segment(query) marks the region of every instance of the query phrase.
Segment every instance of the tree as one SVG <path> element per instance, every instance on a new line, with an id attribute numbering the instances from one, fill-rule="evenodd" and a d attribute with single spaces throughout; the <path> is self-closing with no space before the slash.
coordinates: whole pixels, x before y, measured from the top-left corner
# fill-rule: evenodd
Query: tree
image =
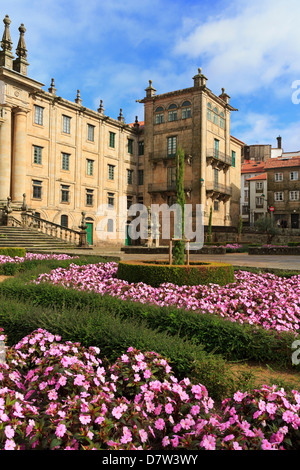
<path id="1" fill-rule="evenodd" d="M 274 222 L 273 218 L 270 214 L 266 214 L 266 215 L 261 217 L 255 222 L 255 226 L 259 231 L 264 232 L 267 236 L 267 244 L 270 244 L 273 238 L 279 231 L 277 227 Z"/>
<path id="2" fill-rule="evenodd" d="M 176 157 L 177 162 L 176 169 L 176 202 L 181 208 L 181 219 L 176 222 L 181 225 L 181 230 L 179 230 L 179 234 L 181 231 L 181 238 L 183 239 L 174 242 L 173 255 L 173 263 L 179 265 L 184 265 L 185 244 L 183 240 L 184 238 L 184 208 L 185 204 L 184 181 L 184 152 L 181 147 L 178 147 Z M 180 225 L 178 228 L 180 229 Z"/>
<path id="3" fill-rule="evenodd" d="M 207 242 L 209 243 L 211 242 L 212 232 L 212 207 L 211 205 L 210 212 L 209 221 L 207 235 Z"/>

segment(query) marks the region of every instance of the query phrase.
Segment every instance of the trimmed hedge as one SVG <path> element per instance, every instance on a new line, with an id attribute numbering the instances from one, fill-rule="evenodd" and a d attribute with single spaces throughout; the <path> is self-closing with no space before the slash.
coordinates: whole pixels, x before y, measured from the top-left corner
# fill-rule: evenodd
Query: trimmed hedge
<path id="1" fill-rule="evenodd" d="M 144 351 L 155 351 L 167 359 L 177 377 L 181 379 L 188 377 L 193 381 L 204 383 L 211 397 L 215 399 L 221 399 L 227 396 L 233 388 L 234 378 L 228 365 L 221 356 L 206 353 L 199 344 L 195 345 L 188 340 L 162 332 L 153 331 L 146 323 L 139 320 L 121 318 L 120 315 L 107 312 L 104 308 L 99 311 L 86 308 L 84 311 L 64 308 L 54 309 L 34 305 L 30 302 L 18 301 L 10 299 L 2 300 L 0 306 L 0 325 L 4 330 L 7 336 L 9 345 L 15 344 L 25 336 L 38 328 L 42 328 L 54 334 L 60 335 L 63 341 L 79 342 L 84 346 L 95 346 L 100 348 L 102 361 L 112 364 L 131 346 Z"/>
<path id="2" fill-rule="evenodd" d="M 213 314 L 203 314 L 174 307 L 162 307 L 131 301 L 126 301 L 107 295 L 103 296 L 93 292 L 85 292 L 44 283 L 36 285 L 31 283 L 25 284 L 18 278 L 7 280 L 0 284 L 0 310 L 2 299 L 10 299 L 27 302 L 46 308 L 52 308 L 57 310 L 70 309 L 83 316 L 85 311 L 94 311 L 98 315 L 107 314 L 112 316 L 117 315 L 127 320 L 141 321 L 153 330 L 168 333 L 176 338 L 182 338 L 195 345 L 203 345 L 206 352 L 211 353 L 215 352 L 221 355 L 227 360 L 247 360 L 272 364 L 287 368 L 291 368 L 291 346 L 296 337 L 292 334 L 269 331 L 253 326 L 230 321 Z M 300 366 L 295 366 L 296 370 L 300 370 Z"/>
<path id="3" fill-rule="evenodd" d="M 25 248 L 19 247 L 1 247 L 0 245 L 0 255 L 12 257 L 23 257 L 26 255 L 26 251 Z"/>
<path id="4" fill-rule="evenodd" d="M 170 265 L 162 262 L 138 261 L 120 261 L 118 265 L 117 277 L 130 283 L 136 283 L 141 282 L 146 283 L 154 287 L 158 287 L 161 283 L 172 283 L 180 286 L 185 285 L 205 285 L 212 283 L 222 285 L 226 285 L 234 282 L 234 269 L 232 265 L 225 263 L 219 263 L 215 262 L 207 263 L 190 263 L 190 265 Z"/>

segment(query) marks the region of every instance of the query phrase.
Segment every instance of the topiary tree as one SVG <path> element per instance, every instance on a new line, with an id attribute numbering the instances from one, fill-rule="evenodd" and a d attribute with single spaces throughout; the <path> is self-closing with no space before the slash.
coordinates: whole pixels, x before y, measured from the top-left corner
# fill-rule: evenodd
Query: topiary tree
<path id="1" fill-rule="evenodd" d="M 183 240 L 184 238 L 184 208 L 185 204 L 184 181 L 184 152 L 182 148 L 178 146 L 176 157 L 177 161 L 176 172 L 176 203 L 180 205 L 181 209 L 181 219 L 176 222 L 182 226 L 177 228 L 181 229 L 181 235 L 182 239 L 174 242 L 173 255 L 173 263 L 179 265 L 184 265 L 185 244 Z"/>
<path id="2" fill-rule="evenodd" d="M 209 243 L 211 242 L 212 234 L 212 207 L 211 205 L 210 212 L 209 221 L 207 235 L 207 242 Z"/>

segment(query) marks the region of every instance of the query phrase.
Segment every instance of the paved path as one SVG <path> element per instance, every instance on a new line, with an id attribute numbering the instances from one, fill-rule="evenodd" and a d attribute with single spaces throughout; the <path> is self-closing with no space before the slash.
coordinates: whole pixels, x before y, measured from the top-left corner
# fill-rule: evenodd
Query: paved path
<path id="1" fill-rule="evenodd" d="M 290 255 L 286 256 L 282 255 L 249 255 L 246 253 L 228 253 L 224 255 L 207 255 L 191 254 L 190 257 L 191 261 L 199 260 L 200 261 L 207 261 L 228 262 L 234 266 L 243 266 L 281 269 L 294 270 L 300 270 L 300 256 L 296 256 Z M 123 260 L 168 260 L 168 254 L 126 254 L 121 251 L 108 248 L 95 248 L 91 250 L 79 250 L 81 249 L 72 250 L 72 253 L 109 256 L 115 256 L 120 258 Z"/>

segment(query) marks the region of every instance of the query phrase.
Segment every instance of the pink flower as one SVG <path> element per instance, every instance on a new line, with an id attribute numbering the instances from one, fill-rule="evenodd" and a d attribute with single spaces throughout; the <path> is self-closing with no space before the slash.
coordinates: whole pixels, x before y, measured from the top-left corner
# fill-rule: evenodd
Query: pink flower
<path id="1" fill-rule="evenodd" d="M 172 413 L 174 409 L 172 404 L 171 403 L 167 403 L 169 404 L 165 405 L 165 411 L 167 414 L 171 414 Z"/>
<path id="2" fill-rule="evenodd" d="M 139 430 L 139 434 L 142 442 L 144 442 L 148 439 L 148 435 L 146 431 L 144 429 L 140 429 L 142 430 Z"/>
<path id="3" fill-rule="evenodd" d="M 15 432 L 13 428 L 9 425 L 5 427 L 5 434 L 8 439 L 12 439 L 14 436 Z"/>
<path id="4" fill-rule="evenodd" d="M 14 450 L 16 446 L 15 442 L 13 440 L 9 439 L 7 439 L 5 443 L 5 445 L 4 449 L 7 450 Z"/>
<path id="5" fill-rule="evenodd" d="M 202 440 L 201 442 L 201 446 L 202 446 L 207 450 L 215 450 L 216 441 L 215 436 L 211 435 L 205 435 Z"/>
<path id="6" fill-rule="evenodd" d="M 63 437 L 67 430 L 66 426 L 63 424 L 59 424 L 56 429 L 55 433 L 57 437 Z"/>
<path id="7" fill-rule="evenodd" d="M 91 422 L 91 416 L 87 415 L 81 415 L 80 414 L 79 419 L 82 424 L 87 424 Z"/>
<path id="8" fill-rule="evenodd" d="M 164 428 L 165 424 L 164 420 L 162 418 L 158 418 L 160 419 L 156 420 L 154 424 L 155 424 L 155 428 L 159 430 L 162 430 Z"/>

